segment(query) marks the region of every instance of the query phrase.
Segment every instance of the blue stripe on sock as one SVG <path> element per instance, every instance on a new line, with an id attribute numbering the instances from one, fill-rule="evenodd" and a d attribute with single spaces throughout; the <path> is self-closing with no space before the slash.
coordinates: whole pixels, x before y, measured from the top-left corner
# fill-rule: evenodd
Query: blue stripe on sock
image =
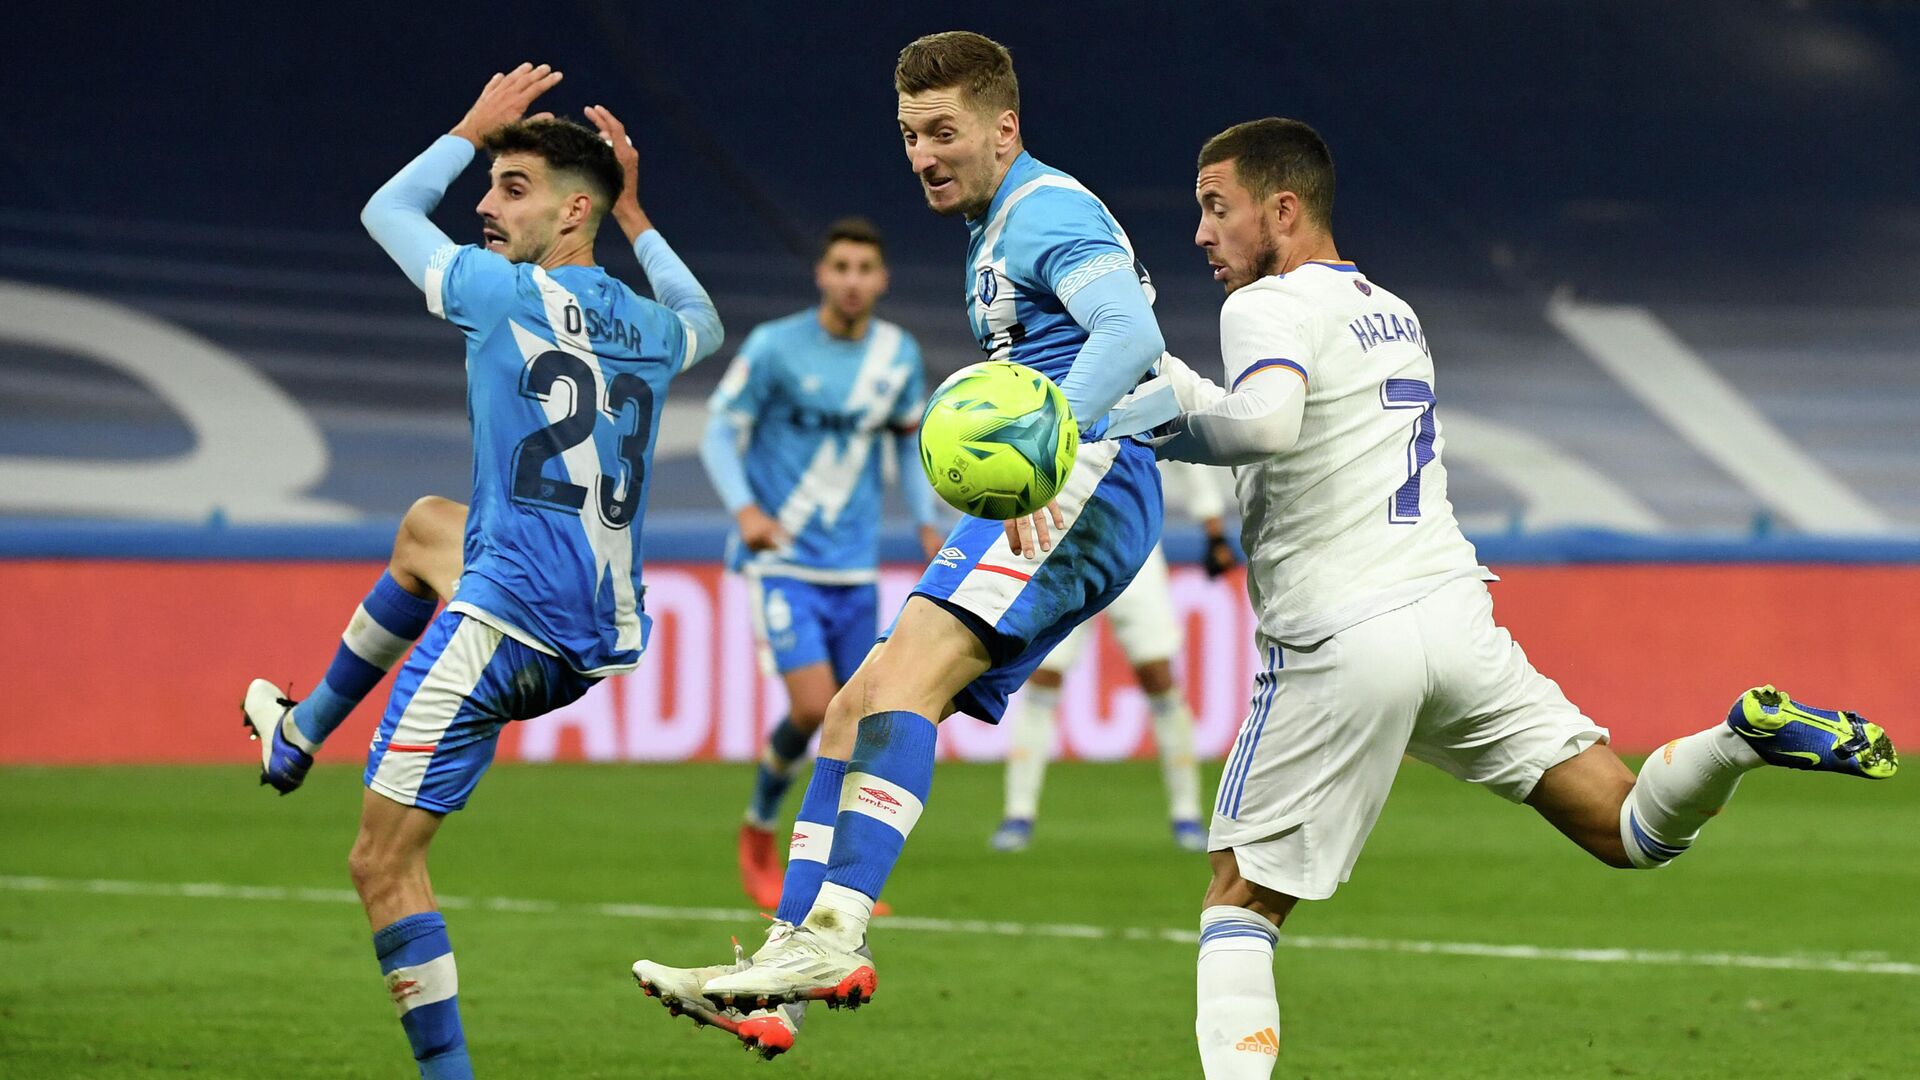
<path id="1" fill-rule="evenodd" d="M 1670 861 L 1687 850 L 1687 846 L 1676 846 L 1656 840 L 1642 828 L 1633 812 L 1629 809 L 1628 818 L 1630 829 L 1636 842 L 1646 854 L 1660 862 Z"/>
<path id="2" fill-rule="evenodd" d="M 1272 944 L 1277 944 L 1277 932 L 1268 924 L 1263 921 L 1258 924 L 1250 921 L 1232 920 L 1213 923 L 1203 927 L 1199 936 L 1199 944 L 1204 944 L 1210 941 L 1230 937 L 1250 937 L 1261 938 Z"/>
<path id="3" fill-rule="evenodd" d="M 813 775 L 805 792 L 796 822 L 796 828 L 806 824 L 833 827 L 838 816 L 840 794 L 848 764 L 845 760 L 816 757 Z M 777 918 L 796 924 L 803 921 L 813 904 L 826 873 L 826 864 L 805 860 L 790 860 L 787 866 Z"/>
<path id="4" fill-rule="evenodd" d="M 437 601 L 433 598 L 415 596 L 400 586 L 388 572 L 383 572 L 373 589 L 361 603 L 369 615 L 391 634 L 410 640 L 417 639 L 433 617 Z"/>
<path id="5" fill-rule="evenodd" d="M 906 710 L 875 713 L 860 720 L 849 772 L 866 773 L 900 786 L 925 804 L 930 791 L 938 732 L 931 720 Z M 904 845 L 905 834 L 890 824 L 850 809 L 838 815 L 826 880 L 877 899 Z"/>

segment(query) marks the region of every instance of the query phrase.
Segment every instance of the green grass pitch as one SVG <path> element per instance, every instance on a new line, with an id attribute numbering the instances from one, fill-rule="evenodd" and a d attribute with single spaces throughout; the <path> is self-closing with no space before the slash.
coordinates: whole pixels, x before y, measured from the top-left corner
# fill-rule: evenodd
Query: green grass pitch
<path id="1" fill-rule="evenodd" d="M 875 927 L 878 1000 L 853 1014 L 814 1008 L 796 1051 L 771 1064 L 748 1057 L 729 1037 L 674 1020 L 635 989 L 627 970 L 636 957 L 705 964 L 727 956 L 730 933 L 758 944 L 757 917 L 602 908 L 605 903 L 744 910 L 734 879 L 732 841 L 750 773 L 741 765 L 499 767 L 441 832 L 432 866 L 440 893 L 473 901 L 448 912 L 470 1048 L 483 1077 L 1195 1077 L 1191 942 L 1206 864 L 1170 846 L 1154 765 L 1057 766 L 1033 849 L 1015 857 L 986 850 L 1000 795 L 997 768 L 945 765 L 887 895 L 905 917 L 1005 924 Z M 1353 880 L 1331 901 L 1301 907 L 1275 963 L 1284 1026 L 1278 1077 L 1894 1077 L 1920 1069 L 1920 842 L 1912 831 L 1920 790 L 1909 777 L 1879 784 L 1766 770 L 1751 777 L 1694 852 L 1660 873 L 1611 872 L 1590 861 L 1529 812 L 1409 763 Z M 296 795 L 278 799 L 240 768 L 0 769 L 0 1074 L 9 1077 L 411 1077 L 412 1063 L 380 982 L 362 915 L 342 897 L 359 796 L 356 770 L 322 767 Z M 1655 950 L 1634 962 L 1580 962 L 1556 949 Z M 1116 931 L 1102 938 L 1034 934 L 1032 924 L 1077 924 Z M 1502 955 L 1466 955 L 1418 942 L 1521 946 Z M 1787 967 L 1715 966 L 1707 954 L 1776 959 Z"/>

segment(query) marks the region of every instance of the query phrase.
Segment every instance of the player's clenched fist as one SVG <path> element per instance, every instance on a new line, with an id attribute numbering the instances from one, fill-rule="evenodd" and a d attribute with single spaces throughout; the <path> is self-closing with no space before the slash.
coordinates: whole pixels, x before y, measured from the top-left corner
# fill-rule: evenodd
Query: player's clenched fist
<path id="1" fill-rule="evenodd" d="M 522 119 L 531 103 L 559 82 L 564 76 L 546 64 L 523 63 L 509 72 L 494 74 L 465 116 L 450 132 L 480 147 L 486 136 L 499 129 Z"/>

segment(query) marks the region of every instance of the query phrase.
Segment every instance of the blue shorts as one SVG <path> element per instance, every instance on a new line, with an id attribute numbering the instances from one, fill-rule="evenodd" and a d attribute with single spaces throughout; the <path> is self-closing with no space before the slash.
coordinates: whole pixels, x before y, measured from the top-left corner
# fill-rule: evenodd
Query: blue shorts
<path id="1" fill-rule="evenodd" d="M 790 577 L 761 574 L 749 569 L 745 575 L 750 587 L 754 632 L 766 674 L 784 674 L 807 665 L 829 662 L 836 682 L 844 685 L 874 645 L 877 616 L 877 586 L 873 584 L 835 585 L 809 582 Z"/>
<path id="2" fill-rule="evenodd" d="M 1104 609 L 1131 581 L 1160 539 L 1163 509 L 1160 477 L 1150 449 L 1130 439 L 1083 443 L 1073 471 L 1056 501 L 1068 525 L 1037 562 L 1013 555 L 1006 541 L 1004 522 L 967 517 L 961 520 L 914 590 L 959 617 L 985 644 L 993 666 L 954 697 L 959 710 L 990 723 L 999 722 L 1010 696 L 1073 628 Z"/>
<path id="3" fill-rule="evenodd" d="M 380 728 L 372 741 L 364 781 L 368 788 L 399 803 L 441 813 L 461 809 L 493 759 L 499 730 L 509 721 L 535 717 L 575 701 L 599 680 L 576 673 L 558 659 L 540 652 L 461 612 L 441 611 L 398 672 Z"/>

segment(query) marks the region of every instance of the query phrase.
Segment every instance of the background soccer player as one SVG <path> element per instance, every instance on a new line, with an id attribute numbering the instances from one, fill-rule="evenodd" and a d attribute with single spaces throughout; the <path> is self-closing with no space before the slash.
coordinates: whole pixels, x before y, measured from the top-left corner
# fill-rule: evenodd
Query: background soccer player
<path id="1" fill-rule="evenodd" d="M 899 129 L 909 161 L 931 210 L 965 219 L 969 233 L 967 317 L 986 356 L 1025 363 L 1058 382 L 1084 432 L 1078 459 L 1055 505 L 1020 523 L 962 518 L 890 629 L 829 707 L 815 767 L 800 810 L 776 925 L 750 963 L 697 982 L 715 969 L 668 968 L 642 959 L 634 973 L 672 1005 L 702 993 L 720 1006 L 815 999 L 857 1002 L 872 994 L 876 976 L 863 942 L 872 907 L 930 793 L 937 723 L 957 710 L 997 723 L 1009 696 L 1072 628 L 1107 605 L 1136 573 L 1159 537 L 1163 501 L 1152 455 L 1139 442 L 1105 439 L 1107 412 L 1148 373 L 1163 350 L 1145 279 L 1124 231 L 1084 185 L 1026 154 L 1021 139 L 1017 80 L 1006 48 L 976 33 L 948 32 L 921 38 L 903 49 L 895 72 Z M 783 1016 L 757 1021 L 790 1046 Z"/>
<path id="2" fill-rule="evenodd" d="M 637 666 L 650 623 L 642 608 L 640 519 L 644 514 L 655 431 L 668 385 L 678 372 L 719 346 L 721 325 L 703 290 L 648 222 L 633 195 L 637 159 L 610 113 L 593 114 L 615 145 L 579 125 L 540 116 L 521 123 L 527 106 L 562 77 L 547 67 L 525 65 L 493 78 L 463 120 L 374 194 L 362 215 L 369 231 L 425 295 L 429 311 L 459 326 L 467 337 L 468 405 L 474 437 L 474 488 L 457 597 L 432 624 L 401 670 L 368 760 L 360 830 L 349 859 L 387 985 L 423 1077 L 446 1080 L 473 1076 L 458 1010 L 454 958 L 427 872 L 427 850 L 445 814 L 463 806 L 491 760 L 500 727 L 574 701 L 601 677 Z M 481 146 L 493 153 L 491 188 L 478 206 L 484 245 L 455 245 L 426 217 Z M 611 208 L 635 236 L 635 251 L 665 306 L 637 295 L 593 263 L 597 226 Z M 291 747 L 309 755 L 327 732 L 302 728 L 294 709 L 247 715 L 266 744 L 269 767 Z M 392 599 L 413 620 L 431 618 L 432 603 L 384 577 L 366 608 L 400 650 L 410 627 L 388 628 L 376 609 Z M 351 626 L 341 648 L 352 651 L 357 639 Z"/>
<path id="3" fill-rule="evenodd" d="M 925 403 L 924 375 L 918 342 L 904 329 L 873 314 L 888 285 L 883 236 L 864 218 L 845 218 L 828 227 L 814 269 L 819 305 L 753 328 L 710 402 L 712 412 L 701 454 L 709 476 L 737 526 L 729 540 L 728 563 L 750 583 L 754 630 L 764 670 L 782 677 L 789 700 L 789 713 L 769 734 L 739 837 L 739 865 L 747 894 L 763 909 L 779 905 L 783 869 L 772 836 L 794 765 L 802 757 L 834 694 L 864 659 L 876 636 L 878 543 L 883 494 L 881 445 L 895 453 L 898 481 L 929 560 L 942 546 L 933 495 L 923 478 L 915 435 Z"/>
<path id="4" fill-rule="evenodd" d="M 1183 692 L 1174 678 L 1172 659 L 1182 646 L 1182 625 L 1174 614 L 1165 552 L 1157 545 L 1134 579 L 1103 613 L 1147 700 L 1156 748 L 1160 756 L 1171 831 L 1176 845 L 1186 851 L 1205 851 L 1206 831 L 1199 821 L 1199 771 L 1193 748 L 1193 717 Z M 1002 853 L 1022 851 L 1030 844 L 1052 746 L 1063 679 L 1088 642 L 1098 642 L 1095 620 L 1081 624 L 1045 658 L 1023 689 L 1021 707 L 1011 719 L 1003 817 L 989 844 Z M 1210 577 L 1219 577 L 1238 562 L 1224 536 L 1224 502 L 1210 469 L 1167 461 L 1161 465 L 1168 493 L 1178 491 L 1185 497 L 1187 514 L 1200 521 L 1208 539 L 1205 566 Z"/>
<path id="5" fill-rule="evenodd" d="M 1806 707 L 1767 685 L 1741 694 L 1723 722 L 1669 743 L 1634 776 L 1607 743 L 1607 733 L 1578 711 L 1493 620 L 1487 573 L 1459 529 L 1448 498 L 1431 354 L 1423 326 L 1406 303 L 1339 258 L 1331 233 L 1334 168 L 1325 142 L 1306 124 L 1272 117 L 1231 127 L 1205 144 L 1198 159 L 1199 244 L 1226 292 L 1220 329 L 1228 390 L 1199 379 L 1176 361 L 1166 364 L 1187 410 L 1153 439 L 1162 458 L 1235 466 L 1263 670 L 1219 788 L 1210 835 L 1212 878 L 1203 903 L 1197 967 L 1197 1037 L 1205 1075 L 1216 1080 L 1270 1076 L 1277 1055 L 1279 1018 L 1271 965 L 1277 930 L 1300 899 L 1327 899 L 1349 875 L 1406 753 L 1530 807 L 1610 867 L 1654 869 L 1684 853 L 1732 795 L 1743 773 L 1765 764 L 1885 779 L 1898 767 L 1886 734 L 1853 714 Z"/>

